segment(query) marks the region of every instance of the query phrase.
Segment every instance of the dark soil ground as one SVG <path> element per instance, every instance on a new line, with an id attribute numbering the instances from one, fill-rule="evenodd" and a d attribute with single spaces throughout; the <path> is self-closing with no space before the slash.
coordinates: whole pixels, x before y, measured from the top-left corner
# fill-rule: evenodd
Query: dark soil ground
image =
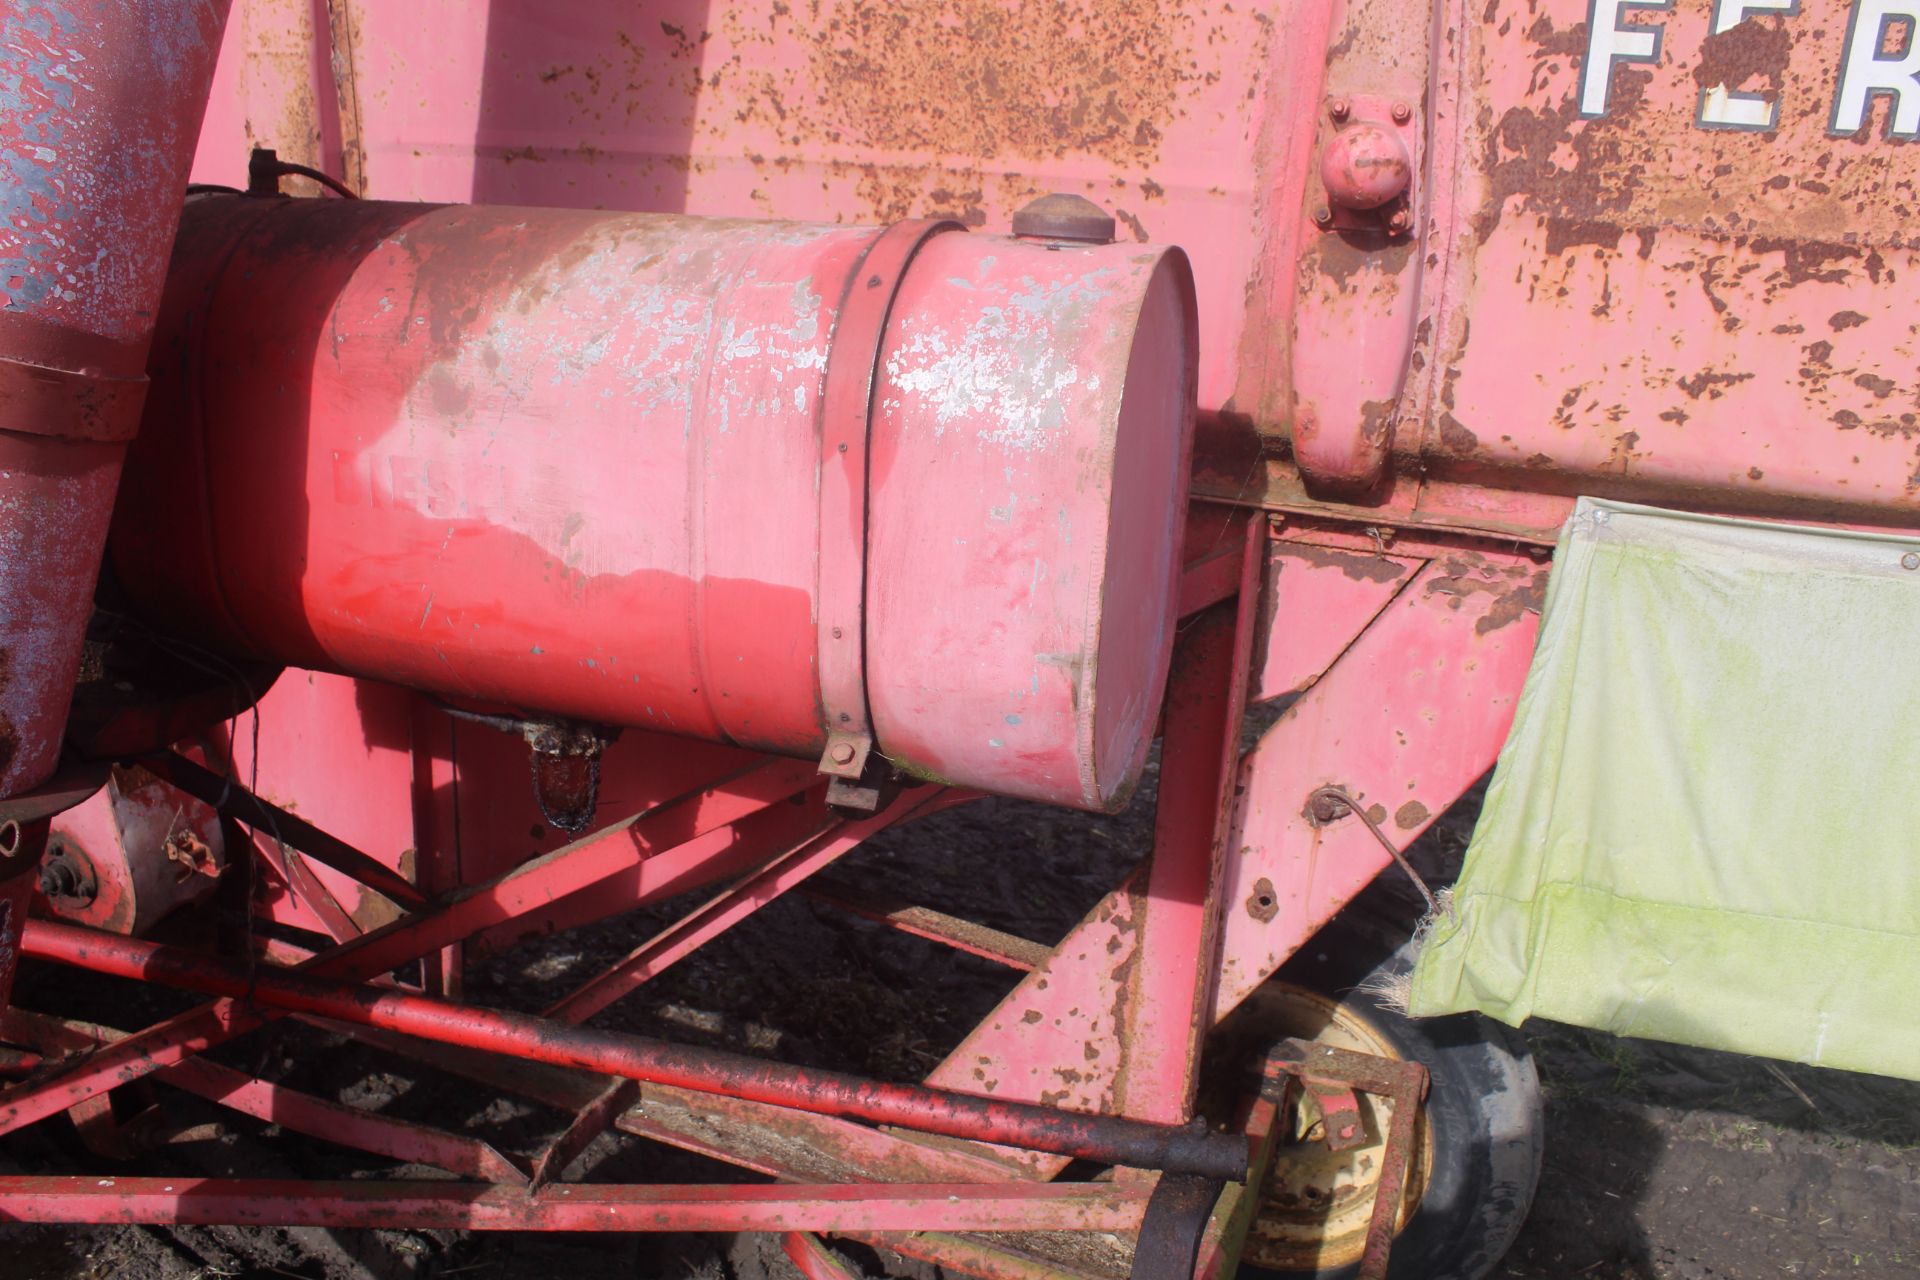
<path id="1" fill-rule="evenodd" d="M 1548 1137 L 1545 1172 L 1528 1225 L 1497 1275 L 1532 1280 L 1739 1280 L 1920 1275 L 1920 1085 L 1602 1036 L 1553 1024 L 1527 1028 L 1546 1087 Z M 783 899 L 596 1022 L 902 1080 L 920 1077 L 1011 985 L 1005 970 L 866 923 L 799 896 Z M 741 1280 L 796 1276 L 768 1237 L 570 1237 L 369 1231 L 0 1227 L 0 1276 L 56 1280 L 174 1280 L 274 1276 L 311 1280 L 462 1276 L 475 1280 L 596 1280 L 600 1277 Z M 1108 821 L 1014 802 L 990 801 L 887 834 L 851 857 L 835 874 L 1047 943 L 1055 941 L 1146 850 L 1150 802 Z M 389 1114 L 466 1127 L 507 1148 L 528 1151 L 558 1127 L 559 1115 L 421 1072 L 402 1059 L 282 1023 L 222 1052 L 229 1063 Z M 378 1177 L 383 1165 L 169 1094 L 174 1141 L 110 1172 Z M 473 967 L 469 999 L 537 1009 L 687 907 L 681 901 L 533 945 Z M 596 1179 L 710 1180 L 735 1176 L 722 1167 L 618 1135 L 598 1139 L 572 1176 Z M 132 998 L 147 1017 L 168 1011 L 163 1001 L 32 965 L 22 974 L 21 1003 L 127 1022 Z M 98 1171 L 103 1161 L 83 1151 L 62 1119 L 0 1143 L 0 1170 Z M 1421 844 L 1419 862 L 1441 878 L 1457 861 L 1473 818 L 1467 802 Z M 1407 896 L 1383 884 L 1369 906 L 1395 912 Z"/>

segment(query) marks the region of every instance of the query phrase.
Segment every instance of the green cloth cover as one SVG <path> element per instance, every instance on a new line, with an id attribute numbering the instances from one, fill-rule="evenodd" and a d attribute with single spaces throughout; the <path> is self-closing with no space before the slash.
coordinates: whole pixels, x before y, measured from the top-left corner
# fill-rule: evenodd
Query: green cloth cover
<path id="1" fill-rule="evenodd" d="M 1433 925 L 1413 973 L 1409 1010 L 1418 1017 L 1477 1009 L 1513 1026 L 1534 1015 L 1624 1034 L 1920 1080 L 1920 540 L 1708 517 L 1581 499 L 1560 540 L 1535 656 L 1451 905 Z"/>

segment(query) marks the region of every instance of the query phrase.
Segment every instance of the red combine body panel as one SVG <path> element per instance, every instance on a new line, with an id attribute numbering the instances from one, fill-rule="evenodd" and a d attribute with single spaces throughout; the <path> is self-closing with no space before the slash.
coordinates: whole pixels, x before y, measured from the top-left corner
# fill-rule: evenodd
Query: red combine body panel
<path id="1" fill-rule="evenodd" d="M 316 1182 L 56 1175 L 0 1178 L 0 1219 L 528 1229 L 777 1231 L 806 1275 L 840 1274 L 832 1234 L 975 1276 L 1224 1277 L 1242 1263 L 1297 1275 L 1486 1277 L 1520 1226 L 1539 1170 L 1537 1082 L 1523 1048 L 1489 1022 L 1442 1050 L 1386 1011 L 1274 978 L 1494 764 L 1529 669 L 1556 533 L 1580 496 L 1891 531 L 1920 528 L 1920 327 L 1899 301 L 1920 264 L 1920 9 L 1908 0 L 1366 0 L 571 4 L 497 0 L 0 3 L 0 1048 L 0 1136 L 67 1111 L 98 1150 L 127 1154 L 137 1135 L 117 1122 L 151 1080 L 442 1177 Z M 919 1081 L 857 1079 L 581 1025 L 887 828 L 990 793 L 1106 812 L 1127 806 L 1158 738 L 1151 851 L 1051 948 L 907 903 L 845 903 L 866 917 L 1005 966 L 1008 994 Z M 345 1105 L 202 1056 L 261 1027 L 301 1019 L 567 1113 L 564 1131 L 531 1153 Z M 543 1011 L 463 1003 L 465 962 L 697 890 L 711 896 Z M 196 991 L 206 1002 L 127 1032 L 11 1004 L 17 956 Z M 676 1186 L 568 1181 L 582 1150 L 610 1129 L 728 1161 L 773 1182 Z"/>

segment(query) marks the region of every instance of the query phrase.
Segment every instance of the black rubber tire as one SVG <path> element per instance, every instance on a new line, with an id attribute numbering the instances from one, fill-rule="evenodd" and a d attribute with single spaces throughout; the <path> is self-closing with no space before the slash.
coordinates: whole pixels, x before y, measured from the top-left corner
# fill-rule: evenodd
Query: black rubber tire
<path id="1" fill-rule="evenodd" d="M 1394 1242 L 1388 1280 L 1485 1280 L 1510 1248 L 1526 1219 L 1540 1174 L 1544 1136 L 1544 1116 L 1537 1072 L 1525 1041 L 1516 1031 L 1476 1014 L 1414 1020 L 1386 1006 L 1367 989 L 1380 980 L 1409 972 L 1414 952 L 1410 943 L 1383 940 L 1372 925 L 1336 920 L 1284 967 L 1279 978 L 1339 999 L 1368 1019 L 1404 1056 L 1425 1064 L 1432 1078 L 1425 1114 L 1434 1142 L 1433 1170 L 1418 1210 Z M 1358 1266 L 1314 1273 L 1276 1272 L 1243 1263 L 1240 1276 L 1350 1280 Z"/>

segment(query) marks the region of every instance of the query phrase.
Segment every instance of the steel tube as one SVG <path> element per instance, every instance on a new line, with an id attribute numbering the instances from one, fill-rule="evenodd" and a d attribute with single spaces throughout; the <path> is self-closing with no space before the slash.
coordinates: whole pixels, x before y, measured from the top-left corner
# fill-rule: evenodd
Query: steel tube
<path id="1" fill-rule="evenodd" d="M 1246 1176 L 1249 1151 L 1245 1137 L 1114 1117 L 1080 1115 L 1043 1107 L 802 1068 L 518 1014 L 446 1002 L 395 990 L 346 985 L 292 972 L 246 968 L 200 953 L 48 922 L 28 921 L 23 941 L 26 954 L 100 972 L 253 1002 L 288 1011 L 390 1030 L 436 1042 L 502 1053 L 555 1065 L 952 1137 L 1025 1148 L 1108 1164 L 1196 1173 L 1237 1182 Z"/>
<path id="2" fill-rule="evenodd" d="M 1100 1183 L 769 1185 L 554 1185 L 533 1193 L 511 1187 L 428 1181 L 316 1181 L 140 1177 L 52 1177 L 0 1176 L 0 1219 L 22 1222 L 352 1226 L 373 1228 L 576 1231 L 881 1231 L 1132 1230 L 1139 1226 L 1146 1198 L 1143 1189 Z"/>
<path id="3" fill-rule="evenodd" d="M 403 920 L 310 959 L 304 968 L 347 981 L 366 980 L 496 925 L 532 926 L 544 905 L 599 883 L 637 862 L 667 866 L 662 879 L 670 884 L 707 860 L 763 847 L 769 857 L 816 819 L 811 808 L 773 804 L 803 789 L 812 778 L 809 765 L 777 760 L 591 835 L 516 868 L 492 882 L 467 889 L 425 916 Z M 52 1078 L 26 1082 L 0 1094 L 0 1135 L 34 1122 L 246 1032 L 273 1015 L 220 998 L 156 1023 L 102 1050 Z"/>
<path id="4" fill-rule="evenodd" d="M 166 265 L 226 18 L 229 0 L 130 0 L 112 5 L 10 3 L 0 4 L 0 352 L 0 798 L 34 786 L 51 774 L 57 758 L 127 441 L 135 431 L 146 388 L 145 364 Z"/>

